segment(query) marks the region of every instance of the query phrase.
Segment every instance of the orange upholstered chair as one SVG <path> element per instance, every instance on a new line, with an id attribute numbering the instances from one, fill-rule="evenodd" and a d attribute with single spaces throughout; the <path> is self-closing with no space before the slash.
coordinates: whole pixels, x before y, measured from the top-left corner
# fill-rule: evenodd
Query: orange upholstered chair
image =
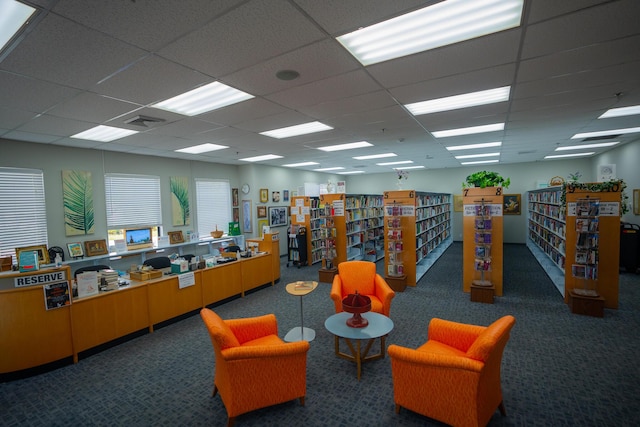
<path id="1" fill-rule="evenodd" d="M 515 318 L 509 315 L 499 319 L 487 327 L 457 323 L 435 318 L 430 321 L 428 332 L 428 341 L 417 349 L 411 349 L 391 344 L 388 349 L 391 360 L 396 414 L 402 407 L 454 426 L 486 426 L 497 408 L 506 416 L 501 389 L 501 363 L 503 351 L 509 338 L 510 331 L 515 323 Z"/>
<path id="2" fill-rule="evenodd" d="M 286 343 L 277 336 L 277 318 L 272 314 L 250 318 L 223 320 L 209 308 L 203 308 L 200 313 L 210 335 L 215 354 L 214 396 L 219 392 L 228 414 L 228 426 L 232 426 L 236 416 L 247 412 L 299 398 L 303 406 L 306 392 L 306 359 L 310 344 L 306 341 Z"/>
<path id="3" fill-rule="evenodd" d="M 396 293 L 391 289 L 382 276 L 376 273 L 376 264 L 368 261 L 348 261 L 338 264 L 338 273 L 334 277 L 330 296 L 334 302 L 336 313 L 342 312 L 342 299 L 348 295 L 353 294 L 357 290 L 359 294 L 368 296 L 371 300 L 371 310 L 389 317 L 391 302 Z"/>

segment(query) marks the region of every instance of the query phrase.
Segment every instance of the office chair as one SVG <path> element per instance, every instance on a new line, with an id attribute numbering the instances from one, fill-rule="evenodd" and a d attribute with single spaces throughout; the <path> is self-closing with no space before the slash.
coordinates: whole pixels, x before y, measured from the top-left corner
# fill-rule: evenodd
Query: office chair
<path id="1" fill-rule="evenodd" d="M 65 255 L 64 252 L 62 248 L 58 246 L 53 246 L 48 249 L 49 258 L 51 263 L 55 262 L 55 259 L 56 255 L 60 255 L 62 261 L 66 260 L 65 259 Z"/>
<path id="2" fill-rule="evenodd" d="M 98 271 L 108 269 L 112 268 L 111 267 L 107 265 L 90 265 L 92 266 L 87 266 L 78 268 L 74 273 L 74 278 L 76 278 L 78 274 L 89 271 Z"/>

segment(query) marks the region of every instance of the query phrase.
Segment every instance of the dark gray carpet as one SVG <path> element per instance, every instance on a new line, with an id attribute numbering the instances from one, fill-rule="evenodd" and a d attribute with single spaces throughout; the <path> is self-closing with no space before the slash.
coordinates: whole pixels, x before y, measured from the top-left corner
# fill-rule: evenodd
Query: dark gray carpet
<path id="1" fill-rule="evenodd" d="M 505 245 L 504 275 L 505 293 L 493 305 L 470 302 L 469 295 L 461 291 L 462 243 L 454 243 L 415 287 L 397 295 L 392 304 L 391 317 L 396 325 L 386 342 L 415 347 L 426 340 L 427 325 L 432 317 L 485 325 L 506 314 L 513 314 L 517 320 L 503 357 L 503 390 L 507 418 L 496 412 L 490 422 L 490 426 L 640 426 L 640 370 L 638 366 L 640 314 L 640 276 L 626 273 L 620 275 L 620 306 L 618 310 L 606 310 L 604 319 L 571 314 L 558 292 L 524 245 Z M 25 379 L 0 384 L 0 424 L 12 426 L 80 426 L 99 425 L 174 426 L 225 425 L 226 413 L 219 397 L 211 398 L 214 362 L 211 343 L 199 316 L 193 316 L 84 359 L 77 364 Z M 306 406 L 294 401 L 239 416 L 237 426 L 421 426 L 442 424 L 406 410 L 395 415 L 389 358 L 364 364 L 362 379 L 357 382 L 355 365 L 333 355 L 333 337 L 324 328 L 324 320 L 333 313 L 328 284 L 321 283 L 315 291 L 304 297 L 305 326 L 315 329 L 317 335 L 308 354 Z M 213 308 L 224 318 L 244 317 L 273 312 L 278 317 L 280 337 L 299 324 L 299 300 L 285 292 L 284 284 L 296 280 L 317 280 L 317 267 L 287 267 L 283 258 L 281 282 L 275 286 L 262 289 Z"/>

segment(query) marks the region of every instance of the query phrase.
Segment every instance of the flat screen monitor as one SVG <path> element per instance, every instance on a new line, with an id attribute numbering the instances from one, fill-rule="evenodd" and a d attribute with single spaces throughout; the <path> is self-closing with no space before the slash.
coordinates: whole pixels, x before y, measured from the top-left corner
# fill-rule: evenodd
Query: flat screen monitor
<path id="1" fill-rule="evenodd" d="M 126 244 L 128 249 L 135 249 L 139 248 L 152 247 L 153 245 L 151 228 L 139 228 L 137 229 L 129 229 L 125 230 L 125 238 Z"/>

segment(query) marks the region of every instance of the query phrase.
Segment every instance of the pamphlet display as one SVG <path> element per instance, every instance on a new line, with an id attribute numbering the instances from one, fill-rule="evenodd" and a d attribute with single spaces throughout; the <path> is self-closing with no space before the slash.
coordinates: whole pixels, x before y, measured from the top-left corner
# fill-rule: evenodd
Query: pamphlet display
<path id="1" fill-rule="evenodd" d="M 574 262 L 571 267 L 571 273 L 574 278 L 578 279 L 578 283 L 582 282 L 582 288 L 576 287 L 572 291 L 578 295 L 595 297 L 599 296 L 597 291 L 598 267 L 599 223 L 600 201 L 594 198 L 580 198 L 576 203 L 576 212 L 575 229 L 576 233 L 575 254 Z"/>

